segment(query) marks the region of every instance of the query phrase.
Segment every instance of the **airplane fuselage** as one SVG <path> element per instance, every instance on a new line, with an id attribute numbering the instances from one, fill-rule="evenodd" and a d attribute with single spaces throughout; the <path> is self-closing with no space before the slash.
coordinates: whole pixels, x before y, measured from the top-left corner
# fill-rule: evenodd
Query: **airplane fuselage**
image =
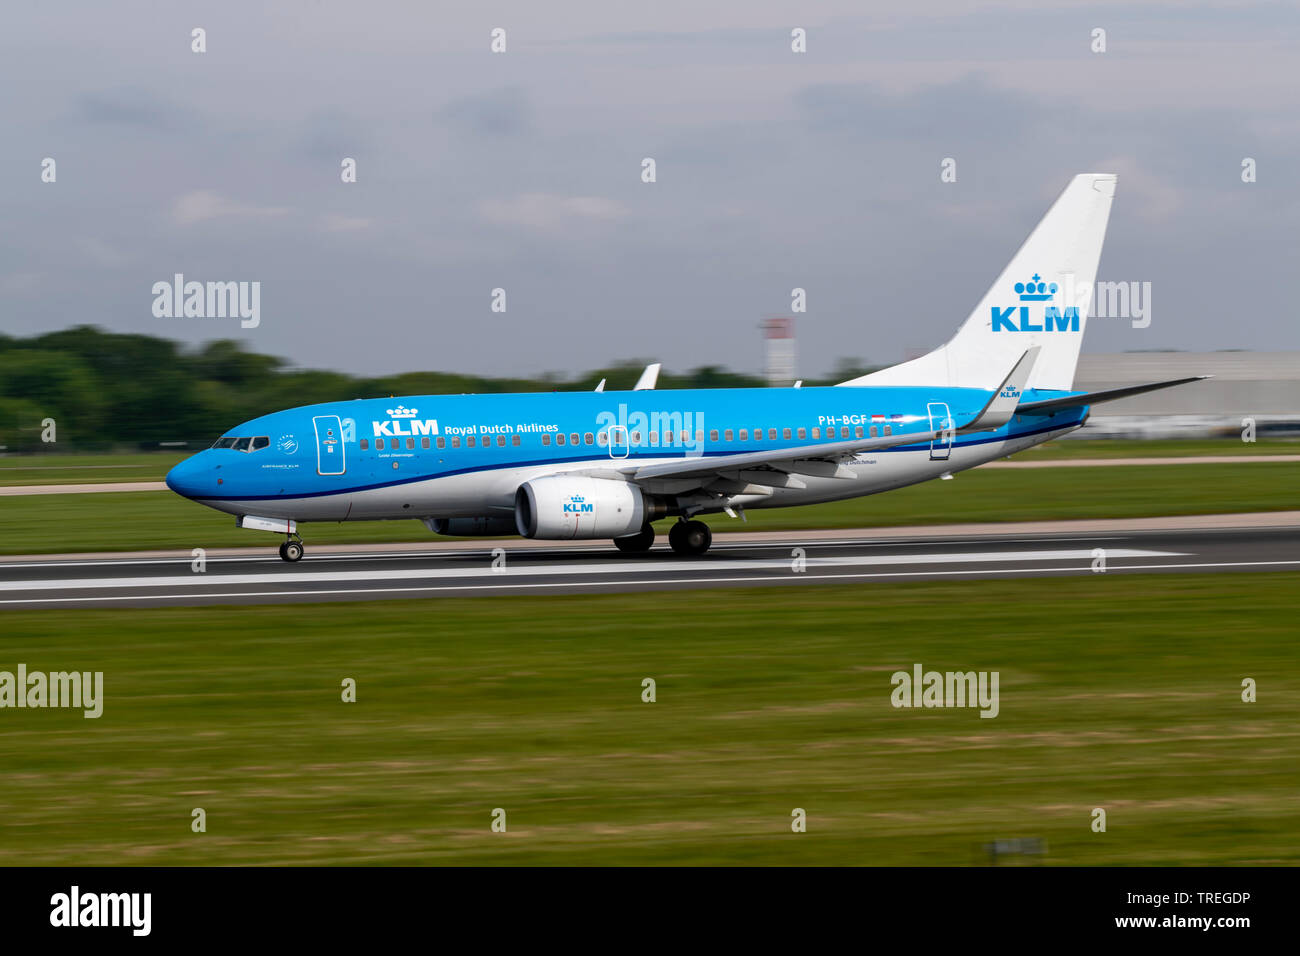
<path id="1" fill-rule="evenodd" d="M 994 431 L 954 434 L 950 431 L 977 414 L 990 394 L 977 388 L 885 387 L 729 389 L 427 396 L 337 402 L 296 408 L 254 419 L 228 432 L 228 439 L 250 439 L 244 447 L 214 447 L 194 455 L 169 475 L 168 485 L 185 496 L 229 514 L 312 521 L 510 516 L 520 484 L 542 476 L 576 473 L 616 478 L 641 465 L 781 450 L 797 459 L 800 448 L 834 441 L 916 433 L 920 441 L 847 457 L 838 476 L 799 475 L 795 480 L 748 471 L 717 481 L 709 497 L 691 496 L 681 481 L 641 482 L 645 492 L 670 502 L 684 495 L 694 515 L 731 507 L 764 508 L 802 505 L 874 494 L 964 470 L 1065 434 L 1083 424 L 1087 408 L 1070 408 L 1052 415 L 1018 416 Z M 929 435 L 946 428 L 950 433 L 932 441 Z"/>

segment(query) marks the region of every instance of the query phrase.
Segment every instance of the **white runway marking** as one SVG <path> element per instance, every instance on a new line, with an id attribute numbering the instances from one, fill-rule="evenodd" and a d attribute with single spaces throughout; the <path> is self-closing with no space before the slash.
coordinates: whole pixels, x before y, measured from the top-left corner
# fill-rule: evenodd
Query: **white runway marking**
<path id="1" fill-rule="evenodd" d="M 0 591 L 36 590 L 129 589 L 318 583 L 490 577 L 511 578 L 563 575 L 593 575 L 695 572 L 701 575 L 722 571 L 767 570 L 790 570 L 793 556 L 772 560 L 697 560 L 594 562 L 506 566 L 505 570 L 495 570 L 488 565 L 469 568 L 427 568 L 339 571 L 302 571 L 259 574 L 217 574 L 195 573 L 179 575 L 0 582 Z M 890 566 L 1006 562 L 1016 563 L 1092 559 L 1092 550 L 1044 550 L 825 557 L 809 556 L 804 563 L 809 569 L 882 565 Z M 1180 556 L 1185 553 L 1136 549 L 1107 549 L 1106 559 Z"/>
<path id="2" fill-rule="evenodd" d="M 525 585 L 508 583 L 419 586 L 404 588 L 363 588 L 323 590 L 148 595 L 147 600 L 191 600 L 195 598 L 301 597 L 339 595 L 393 595 L 397 594 L 451 591 L 506 590 L 523 587 L 535 589 L 573 587 L 573 583 L 551 582 L 535 582 Z M 775 580 L 746 577 L 696 577 L 678 579 L 654 578 L 630 581 L 589 581 L 578 585 L 595 588 L 636 585 L 706 584 L 749 583 Z M 1258 567 L 1284 565 L 1300 565 L 1300 560 L 1289 561 L 1196 563 L 1192 564 L 1161 564 L 1120 566 L 1109 569 L 1109 574 L 1125 571 L 1198 568 Z M 928 572 L 930 576 L 993 575 L 1029 575 L 1063 571 L 1089 571 L 1089 565 L 1060 567 L 973 569 Z M 825 574 L 807 574 L 791 575 L 791 583 L 813 580 L 840 582 L 863 579 L 892 578 L 913 576 L 920 572 L 875 572 L 831 575 Z M 43 604 L 139 600 L 144 596 L 128 595 L 0 600 L 0 604 Z"/>

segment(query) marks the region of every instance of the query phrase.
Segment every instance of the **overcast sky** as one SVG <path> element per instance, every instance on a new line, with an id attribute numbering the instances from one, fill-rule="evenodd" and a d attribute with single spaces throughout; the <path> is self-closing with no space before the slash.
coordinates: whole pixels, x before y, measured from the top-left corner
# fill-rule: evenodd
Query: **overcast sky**
<path id="1" fill-rule="evenodd" d="M 300 365 L 371 374 L 430 369 L 496 374 L 577 371 L 627 357 L 758 371 L 764 362 L 759 320 L 789 313 L 791 288 L 807 289 L 808 313 L 797 316 L 800 373 L 823 374 L 845 356 L 891 364 L 947 339 L 1073 173 L 1118 172 L 1120 179 L 1099 279 L 1152 282 L 1152 322 L 1145 330 L 1111 318 L 1090 323 L 1084 351 L 1300 349 L 1300 322 L 1289 286 L 1300 260 L 1300 14 L 1293 3 L 818 2 L 442 3 L 6 2 L 0 16 L 0 329 L 19 336 L 85 323 L 196 342 L 229 336 Z M 154 317 L 151 286 L 180 272 L 188 279 L 261 282 L 261 325 L 242 330 L 237 319 Z M 358 182 L 341 183 L 342 158 L 357 159 Z M 944 157 L 957 160 L 957 183 L 939 181 Z M 505 28 L 507 52 L 490 53 L 490 31 Z M 807 30 L 807 53 L 790 51 L 792 28 Z M 1241 182 L 1242 158 L 1257 160 L 1258 182 Z M 206 29 L 207 53 L 191 53 L 192 28 Z M 1092 29 L 1106 29 L 1107 53 L 1090 52 Z M 655 158 L 658 182 L 641 182 L 642 158 Z M 56 159 L 57 182 L 40 182 L 43 158 Z M 506 289 L 507 312 L 489 310 L 495 287 Z"/>

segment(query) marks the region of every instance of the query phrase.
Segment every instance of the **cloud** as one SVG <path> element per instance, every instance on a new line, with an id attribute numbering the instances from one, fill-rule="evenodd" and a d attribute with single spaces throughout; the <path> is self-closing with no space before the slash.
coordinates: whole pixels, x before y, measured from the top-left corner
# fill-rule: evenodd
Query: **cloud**
<path id="1" fill-rule="evenodd" d="M 485 220 L 496 225 L 519 226 L 539 231 L 557 233 L 588 224 L 604 224 L 620 219 L 628 214 L 627 208 L 619 202 L 601 197 L 570 196 L 533 192 L 506 199 L 491 199 L 481 204 L 480 211 Z"/>
<path id="2" fill-rule="evenodd" d="M 83 94 L 76 99 L 75 108 L 79 117 L 87 122 L 167 132 L 177 131 L 188 127 L 191 121 L 189 113 L 177 105 L 148 92 L 136 89 L 123 89 L 109 92 L 95 92 Z"/>
<path id="3" fill-rule="evenodd" d="M 507 87 L 454 100 L 448 103 L 437 113 L 437 117 L 454 130 L 476 136 L 496 138 L 516 136 L 531 130 L 533 123 L 533 108 L 526 92 L 519 87 Z"/>
<path id="4" fill-rule="evenodd" d="M 328 214 L 321 217 L 321 226 L 327 231 L 333 233 L 342 233 L 363 231 L 371 228 L 374 222 L 373 218 L 363 217 L 352 217 L 335 214 Z"/>
<path id="5" fill-rule="evenodd" d="M 289 211 L 286 207 L 260 206 L 228 199 L 208 190 L 199 190 L 182 195 L 175 200 L 172 207 L 172 220 L 179 225 L 190 225 L 200 222 L 226 218 L 246 219 L 275 217 L 284 215 Z"/>

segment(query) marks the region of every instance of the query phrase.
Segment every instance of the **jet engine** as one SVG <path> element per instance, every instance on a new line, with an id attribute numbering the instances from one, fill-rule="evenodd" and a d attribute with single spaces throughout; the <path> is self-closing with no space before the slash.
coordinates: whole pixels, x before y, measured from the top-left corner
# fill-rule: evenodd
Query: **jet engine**
<path id="1" fill-rule="evenodd" d="M 528 538 L 551 539 L 582 539 L 615 538 L 638 533 L 649 520 L 667 512 L 664 506 L 646 497 L 638 486 L 621 480 L 558 475 L 533 479 L 520 486 L 515 494 L 515 517 L 518 533 Z"/>

